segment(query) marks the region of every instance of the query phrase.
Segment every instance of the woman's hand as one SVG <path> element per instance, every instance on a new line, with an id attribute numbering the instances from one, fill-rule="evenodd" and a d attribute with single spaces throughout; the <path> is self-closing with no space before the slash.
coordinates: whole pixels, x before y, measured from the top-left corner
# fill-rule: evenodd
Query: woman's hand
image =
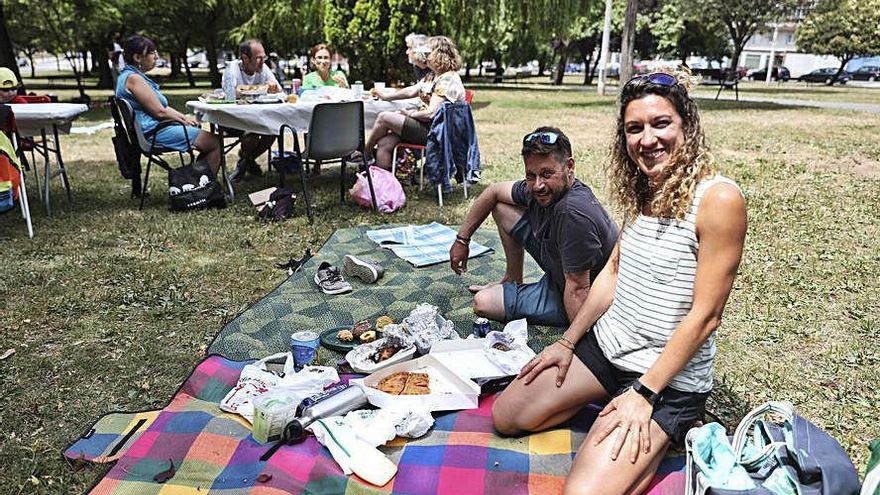
<path id="1" fill-rule="evenodd" d="M 649 453 L 651 448 L 650 431 L 650 425 L 653 406 L 647 399 L 640 395 L 630 387 L 626 392 L 614 398 L 600 413 L 600 417 L 610 416 L 606 428 L 597 434 L 594 445 L 598 445 L 610 435 L 615 429 L 620 428 L 619 432 L 615 438 L 611 453 L 612 460 L 616 460 L 620 453 L 628 454 L 631 463 L 635 463 L 640 452 Z"/>
<path id="2" fill-rule="evenodd" d="M 556 386 L 561 388 L 573 358 L 573 351 L 558 341 L 546 347 L 523 367 L 517 377 L 517 379 L 523 379 L 526 385 L 530 383 L 545 369 L 554 366 L 558 367 L 557 372 Z"/>
<path id="3" fill-rule="evenodd" d="M 348 87 L 345 77 L 338 73 L 337 73 L 332 76 L 332 79 L 336 82 L 339 87 L 343 87 L 344 88 Z"/>

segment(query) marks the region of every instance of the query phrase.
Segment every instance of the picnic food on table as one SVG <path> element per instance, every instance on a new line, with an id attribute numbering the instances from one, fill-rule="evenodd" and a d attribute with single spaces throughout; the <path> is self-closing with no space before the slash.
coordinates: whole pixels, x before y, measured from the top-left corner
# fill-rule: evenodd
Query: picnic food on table
<path id="1" fill-rule="evenodd" d="M 260 84 L 258 85 L 238 85 L 236 89 L 241 93 L 250 92 L 261 92 L 266 93 L 269 87 L 268 84 Z"/>
<path id="2" fill-rule="evenodd" d="M 386 360 L 390 358 L 396 354 L 402 348 L 395 345 L 389 344 L 385 344 L 377 349 L 374 353 L 370 354 L 369 359 L 374 363 L 378 363 Z"/>
<path id="3" fill-rule="evenodd" d="M 354 337 L 352 331 L 347 329 L 345 329 L 340 331 L 336 334 L 337 338 L 337 339 L 343 342 L 349 342 L 353 341 Z"/>
<path id="4" fill-rule="evenodd" d="M 386 316 L 381 316 L 377 318 L 375 326 L 377 330 L 382 330 L 386 325 L 395 323 L 394 322 L 394 321 L 390 316 L 384 315 Z"/>
<path id="5" fill-rule="evenodd" d="M 297 98 L 298 98 L 296 94 L 289 94 L 286 99 L 287 103 L 291 103 L 293 104 L 297 102 Z"/>
<path id="6" fill-rule="evenodd" d="M 367 320 L 361 320 L 354 325 L 351 331 L 352 331 L 354 337 L 360 339 L 361 335 L 365 332 L 371 329 L 371 323 Z"/>
<path id="7" fill-rule="evenodd" d="M 430 378 L 427 373 L 407 372 L 396 372 L 382 379 L 375 388 L 383 392 L 393 395 L 425 395 L 430 394 Z"/>
<path id="8" fill-rule="evenodd" d="M 361 342 L 366 343 L 372 342 L 376 340 L 377 336 L 376 331 L 372 330 L 368 330 L 368 331 L 363 332 L 359 338 Z"/>

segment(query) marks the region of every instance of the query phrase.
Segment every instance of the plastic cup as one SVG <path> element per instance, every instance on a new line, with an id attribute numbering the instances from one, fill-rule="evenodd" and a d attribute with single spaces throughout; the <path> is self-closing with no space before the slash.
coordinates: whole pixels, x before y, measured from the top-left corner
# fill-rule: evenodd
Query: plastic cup
<path id="1" fill-rule="evenodd" d="M 302 367 L 311 363 L 315 360 L 320 341 L 319 336 L 316 332 L 306 330 L 293 333 L 290 338 L 290 347 L 294 362 L 295 369 L 300 370 Z"/>

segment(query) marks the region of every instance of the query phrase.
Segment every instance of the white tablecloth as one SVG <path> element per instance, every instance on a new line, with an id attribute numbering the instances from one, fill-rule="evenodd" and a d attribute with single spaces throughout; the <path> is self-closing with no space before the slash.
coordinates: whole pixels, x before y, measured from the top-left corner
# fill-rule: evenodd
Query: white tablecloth
<path id="1" fill-rule="evenodd" d="M 83 104 L 63 103 L 32 103 L 28 104 L 9 104 L 15 116 L 20 134 L 24 136 L 38 136 L 42 128 L 51 133 L 51 125 L 56 125 L 61 133 L 69 133 L 72 121 L 88 110 L 88 106 Z"/>
<path id="2" fill-rule="evenodd" d="M 195 112 L 199 120 L 205 122 L 264 135 L 277 135 L 282 124 L 288 124 L 300 132 L 307 131 L 313 108 L 323 101 L 304 101 L 300 99 L 296 104 L 283 103 L 263 104 L 210 104 L 199 101 L 188 101 L 186 105 Z M 387 101 L 371 99 L 364 101 L 365 129 L 371 129 L 379 113 L 383 111 L 390 111 L 417 107 L 419 100 L 415 98 L 405 100 Z"/>

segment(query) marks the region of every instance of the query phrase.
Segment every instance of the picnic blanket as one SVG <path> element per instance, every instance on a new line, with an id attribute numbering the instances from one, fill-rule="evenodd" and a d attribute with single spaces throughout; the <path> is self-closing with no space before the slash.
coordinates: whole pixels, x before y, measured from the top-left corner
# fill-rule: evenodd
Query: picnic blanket
<path id="1" fill-rule="evenodd" d="M 366 234 L 368 238 L 380 246 L 391 250 L 394 254 L 407 261 L 416 267 L 423 267 L 435 264 L 448 262 L 450 246 L 455 242 L 457 232 L 449 227 L 436 222 L 426 225 L 411 225 L 375 230 L 368 230 Z M 492 250 L 472 240 L 469 244 L 469 258 L 477 257 Z"/>
<path id="2" fill-rule="evenodd" d="M 446 263 L 417 268 L 387 250 L 379 248 L 366 236 L 369 226 L 336 230 L 318 251 L 294 274 L 224 327 L 209 346 L 208 352 L 237 360 L 256 359 L 288 349 L 290 334 L 300 330 L 321 330 L 353 324 L 364 319 L 375 321 L 377 316 L 388 315 L 399 322 L 421 303 L 429 303 L 437 307 L 444 317 L 453 322 L 459 334 L 465 336 L 471 333 L 474 316 L 472 308 L 473 296 L 466 287 L 471 284 L 483 284 L 501 279 L 506 268 L 503 255 L 492 253 L 469 260 L 467 273 L 457 276 Z M 340 267 L 346 254 L 377 261 L 386 269 L 385 276 L 374 284 L 364 284 L 358 279 L 347 280 L 353 285 L 353 292 L 339 295 L 328 295 L 321 292 L 312 280 L 318 266 L 325 261 Z M 539 350 L 560 330 L 549 327 L 529 326 L 532 348 Z M 496 251 L 500 248 L 500 240 L 495 230 L 481 229 L 474 234 L 473 241 Z M 525 281 L 536 281 L 544 274 L 532 259 L 526 255 L 524 270 Z M 321 347 L 318 352 L 318 361 L 326 365 L 334 364 L 342 355 Z M 493 323 L 493 329 L 500 330 L 501 324 Z"/>
<path id="3" fill-rule="evenodd" d="M 421 439 L 405 441 L 399 438 L 381 449 L 400 467 L 397 475 L 385 487 L 373 487 L 354 475 L 346 477 L 327 451 L 311 436 L 297 445 L 283 446 L 265 462 L 258 459 L 272 446 L 255 443 L 247 423 L 238 416 L 220 411 L 218 403 L 235 384 L 245 361 L 232 361 L 213 354 L 200 363 L 164 409 L 155 413 L 111 414 L 100 419 L 63 452 L 65 457 L 75 464 L 116 462 L 89 492 L 95 495 L 214 494 L 233 495 L 252 493 L 271 495 L 306 493 L 341 494 L 528 494 L 560 493 L 573 457 L 596 413 L 586 410 L 560 427 L 524 437 L 504 438 L 493 433 L 491 411 L 494 396 L 483 396 L 478 409 L 438 414 L 432 431 Z M 647 495 L 684 494 L 683 455 L 664 459 Z M 168 472 L 172 464 L 175 472 L 163 483 L 153 480 L 159 473 Z"/>

